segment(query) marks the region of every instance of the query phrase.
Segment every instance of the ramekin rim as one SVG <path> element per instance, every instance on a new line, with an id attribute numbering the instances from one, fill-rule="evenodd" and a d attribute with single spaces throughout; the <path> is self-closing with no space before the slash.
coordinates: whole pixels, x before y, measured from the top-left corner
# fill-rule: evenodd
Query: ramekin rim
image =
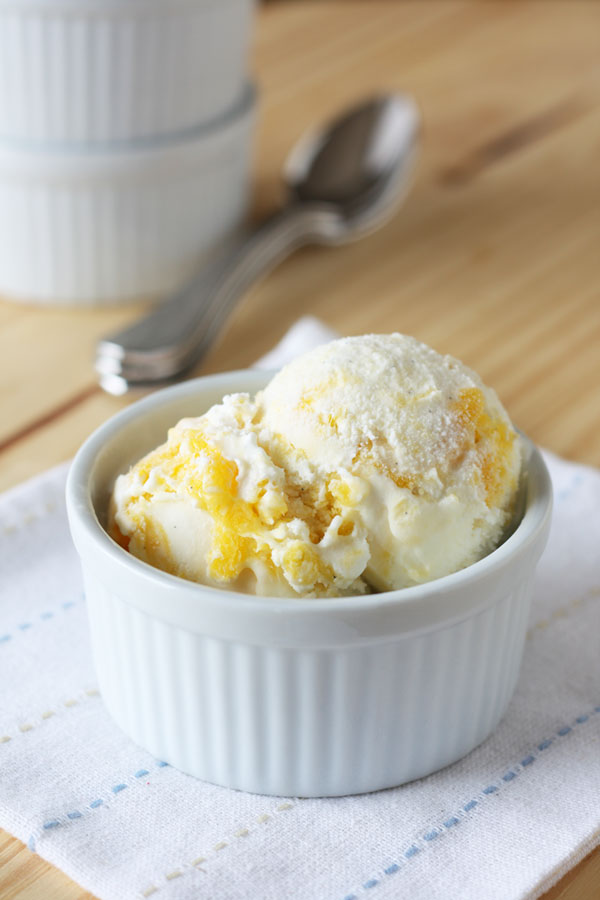
<path id="1" fill-rule="evenodd" d="M 164 587 L 195 595 L 198 600 L 204 598 L 207 602 L 217 596 L 223 611 L 252 608 L 258 612 L 293 611 L 295 615 L 320 611 L 324 613 L 364 612 L 375 607 L 402 607 L 479 581 L 503 569 L 518 552 L 525 552 L 546 526 L 552 510 L 552 489 L 549 473 L 539 449 L 524 433 L 520 432 L 527 451 L 524 463 L 528 480 L 534 475 L 539 489 L 532 499 L 528 496 L 522 517 L 512 533 L 495 549 L 478 561 L 458 571 L 421 584 L 389 591 L 329 598 L 275 597 L 252 595 L 197 583 L 162 571 L 128 553 L 111 538 L 98 520 L 90 498 L 88 480 L 98 453 L 107 438 L 115 435 L 123 426 L 168 402 L 172 398 L 195 394 L 201 384 L 207 390 L 223 381 L 256 377 L 257 381 L 266 381 L 272 370 L 240 369 L 199 377 L 159 390 L 121 410 L 97 428 L 84 442 L 71 463 L 67 478 L 66 494 L 69 519 L 77 520 L 102 553 L 107 554 L 115 563 L 126 566 L 143 580 L 149 580 Z"/>
<path id="2" fill-rule="evenodd" d="M 174 154 L 198 147 L 208 147 L 226 139 L 249 120 L 255 111 L 258 103 L 258 90 L 255 82 L 248 80 L 244 84 L 241 94 L 232 106 L 219 115 L 195 126 L 155 137 L 142 137 L 131 140 L 101 141 L 89 143 L 54 141 L 41 144 L 25 139 L 12 139 L 0 134 L 0 165 L 7 166 L 11 164 L 33 165 L 37 163 L 62 170 L 74 165 L 90 166 L 124 164 L 134 165 L 141 160 L 149 160 L 155 156 L 168 153 Z"/>

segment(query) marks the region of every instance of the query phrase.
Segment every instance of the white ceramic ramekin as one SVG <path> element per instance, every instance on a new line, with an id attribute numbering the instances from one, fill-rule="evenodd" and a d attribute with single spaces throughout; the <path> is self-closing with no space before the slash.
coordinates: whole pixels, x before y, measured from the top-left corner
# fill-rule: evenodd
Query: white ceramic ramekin
<path id="1" fill-rule="evenodd" d="M 239 224 L 245 212 L 248 198 L 251 135 L 255 111 L 255 93 L 249 87 L 239 105 L 211 128 L 202 128 L 182 140 L 135 144 L 118 151 L 41 153 L 0 141 L 0 295 L 37 302 L 80 304 L 116 303 L 141 298 L 157 298 L 182 285 L 198 267 L 202 255 Z"/>
<path id="2" fill-rule="evenodd" d="M 253 792 L 293 796 L 343 795 L 393 786 L 427 774 L 463 756 L 488 736 L 503 714 L 515 686 L 524 644 L 535 567 L 546 541 L 551 513 L 551 484 L 540 453 L 527 441 L 524 514 L 514 533 L 493 553 L 465 570 L 418 587 L 374 595 L 321 600 L 267 599 L 215 590 L 165 574 L 127 554 L 102 529 L 114 477 L 164 439 L 167 428 L 182 416 L 199 415 L 228 392 L 261 389 L 267 380 L 265 373 L 236 372 L 199 379 L 156 393 L 115 416 L 92 435 L 78 453 L 68 477 L 67 502 L 72 535 L 82 560 L 96 667 L 104 702 L 117 723 L 140 745 L 180 769 L 208 781 Z"/>
<path id="3" fill-rule="evenodd" d="M 0 137 L 30 141 L 84 144 L 151 138 L 192 129 L 219 116 L 237 101 L 245 84 L 253 0 L 0 0 Z"/>

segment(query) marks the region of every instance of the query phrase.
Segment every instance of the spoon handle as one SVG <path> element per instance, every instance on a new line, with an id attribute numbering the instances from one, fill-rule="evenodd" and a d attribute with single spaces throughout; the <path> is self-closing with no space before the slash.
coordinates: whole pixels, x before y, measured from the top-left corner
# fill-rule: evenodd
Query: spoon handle
<path id="1" fill-rule="evenodd" d="M 172 378 L 195 363 L 208 348 L 235 304 L 254 282 L 269 271 L 296 249 L 318 238 L 325 210 L 291 204 L 267 220 L 254 231 L 234 239 L 227 249 L 211 262 L 182 290 L 168 299 L 149 315 L 130 326 L 99 341 L 97 349 L 96 369 L 101 375 L 118 376 L 130 382 L 153 382 Z"/>

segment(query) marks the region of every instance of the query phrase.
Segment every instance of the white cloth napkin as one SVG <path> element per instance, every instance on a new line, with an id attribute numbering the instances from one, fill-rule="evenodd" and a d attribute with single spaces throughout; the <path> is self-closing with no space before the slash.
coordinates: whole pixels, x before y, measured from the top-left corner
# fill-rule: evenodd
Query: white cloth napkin
<path id="1" fill-rule="evenodd" d="M 331 799 L 283 799 L 246 794 L 202 783 L 160 762 L 128 740 L 110 720 L 95 688 L 78 560 L 69 538 L 63 501 L 64 465 L 0 497 L 0 824 L 103 900 L 154 897 L 158 900 L 332 900 L 406 898 L 413 900 L 513 900 L 537 897 L 600 842 L 600 472 L 547 456 L 557 496 L 551 541 L 538 570 L 534 604 L 519 685 L 504 719 L 492 737 L 463 760 L 434 775 L 402 787 L 368 795 Z M 331 334 L 313 320 L 302 323 L 265 362 L 271 367 Z"/>

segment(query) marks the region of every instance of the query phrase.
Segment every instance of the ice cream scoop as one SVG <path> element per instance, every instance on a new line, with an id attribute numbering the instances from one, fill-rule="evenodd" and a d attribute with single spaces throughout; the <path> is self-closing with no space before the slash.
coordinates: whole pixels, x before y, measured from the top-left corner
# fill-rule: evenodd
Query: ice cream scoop
<path id="1" fill-rule="evenodd" d="M 368 544 L 363 529 L 351 529 L 336 513 L 320 485 L 300 482 L 271 449 L 255 419 L 256 403 L 246 394 L 230 395 L 199 418 L 182 420 L 170 430 L 167 442 L 117 479 L 110 509 L 112 535 L 133 554 L 165 571 L 206 584 L 262 595 L 284 596 L 297 595 L 328 596 L 364 592 L 367 588 L 360 576 L 368 560 Z"/>
<path id="2" fill-rule="evenodd" d="M 496 546 L 509 520 L 517 488 L 520 465 L 520 441 L 494 391 L 486 387 L 475 373 L 450 356 L 442 356 L 413 338 L 401 335 L 370 335 L 336 341 L 315 350 L 284 368 L 257 398 L 258 416 L 277 457 L 302 481 L 325 482 L 346 516 L 352 509 L 369 538 L 369 561 L 362 575 L 376 590 L 387 590 L 427 581 L 471 564 Z"/>
<path id="3" fill-rule="evenodd" d="M 110 532 L 133 554 L 166 571 L 206 584 L 263 595 L 315 597 L 389 590 L 425 582 L 467 566 L 496 548 L 513 516 L 521 462 L 520 440 L 495 393 L 462 363 L 402 334 L 344 338 L 310 351 L 281 370 L 255 399 L 246 394 L 232 394 L 200 417 L 181 420 L 169 433 L 168 441 L 117 479 L 110 509 Z"/>

